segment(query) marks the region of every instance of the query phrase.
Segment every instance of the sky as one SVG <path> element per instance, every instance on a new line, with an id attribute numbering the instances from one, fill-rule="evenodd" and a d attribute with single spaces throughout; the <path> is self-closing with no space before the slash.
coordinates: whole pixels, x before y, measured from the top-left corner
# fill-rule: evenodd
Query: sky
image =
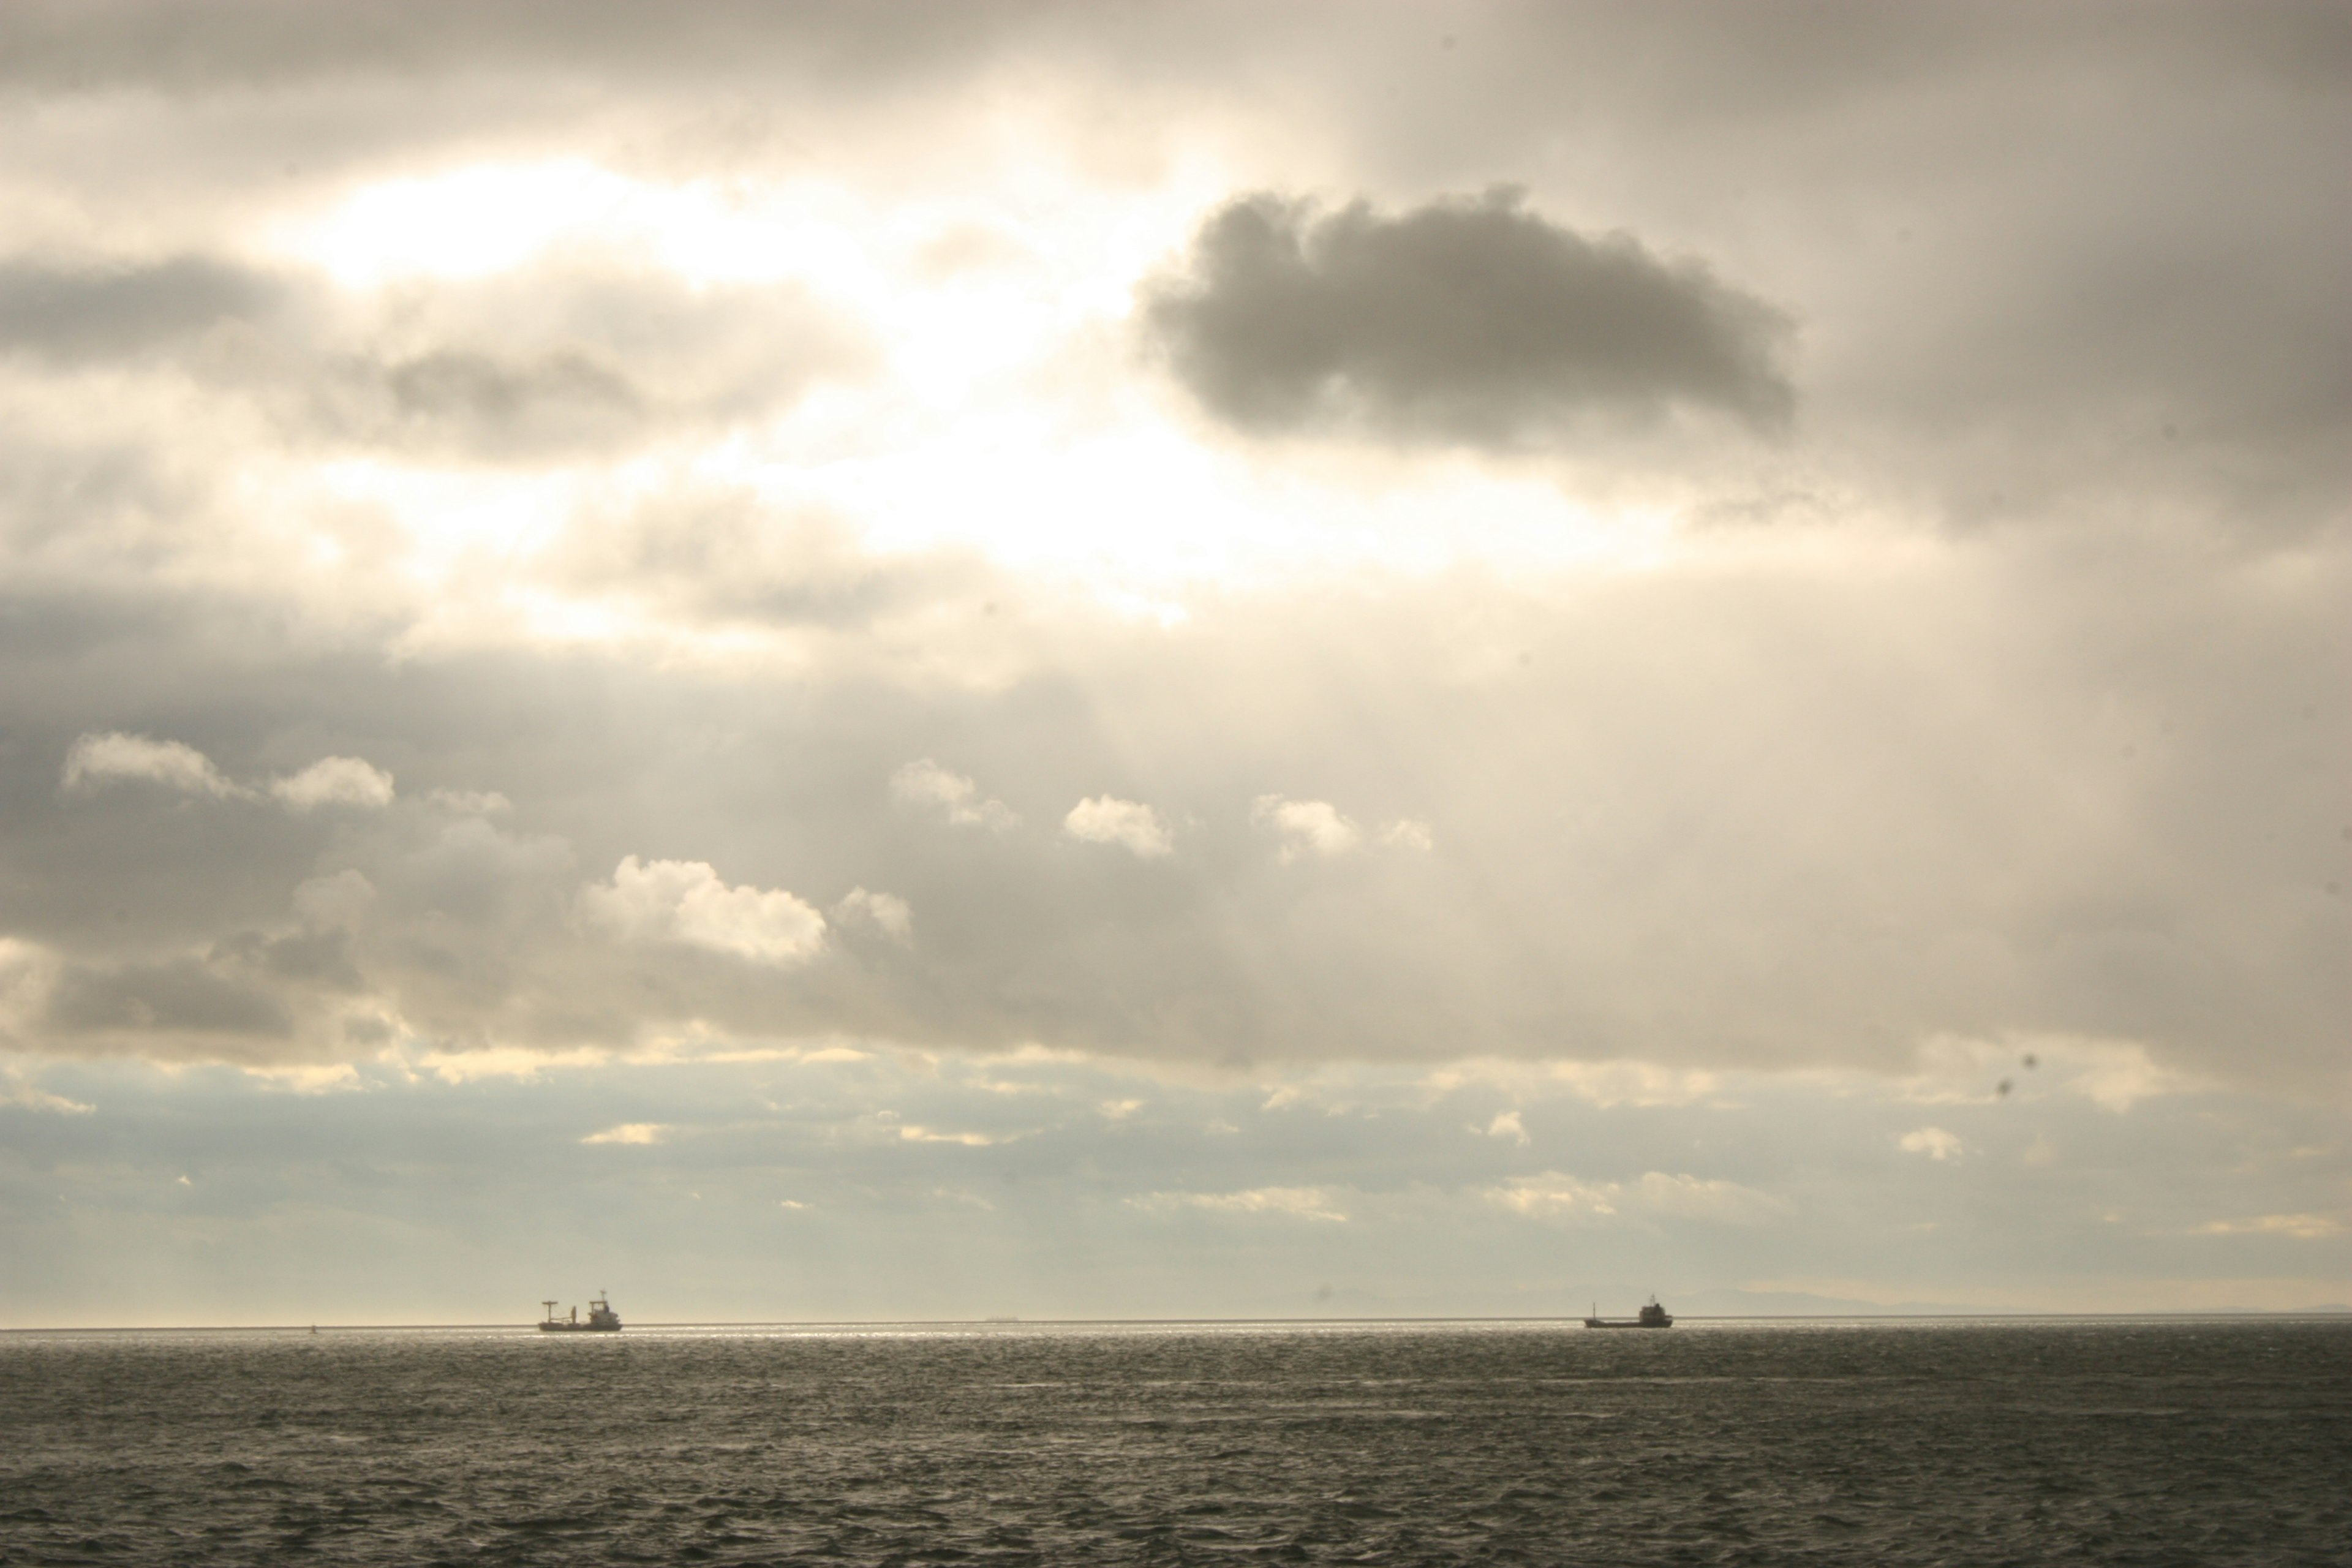
<path id="1" fill-rule="evenodd" d="M 1687 1312 L 2283 1310 L 2352 1303 L 2352 13 L 2334 5 L 707 5 L 28 1 L 0 11 L 0 1326 L 519 1321 L 604 1289 L 630 1321 L 1565 1315 L 1661 1298 Z"/>

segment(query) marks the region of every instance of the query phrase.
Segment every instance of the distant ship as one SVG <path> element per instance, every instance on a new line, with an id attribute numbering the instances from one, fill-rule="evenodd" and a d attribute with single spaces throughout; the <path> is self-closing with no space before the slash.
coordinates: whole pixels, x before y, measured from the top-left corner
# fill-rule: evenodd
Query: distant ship
<path id="1" fill-rule="evenodd" d="M 1596 1314 L 1582 1321 L 1588 1329 L 1664 1329 L 1673 1326 L 1674 1319 L 1654 1297 L 1641 1308 L 1637 1317 L 1631 1319 L 1603 1319 Z"/>
<path id="2" fill-rule="evenodd" d="M 537 1325 L 542 1332 L 618 1332 L 623 1327 L 621 1320 L 613 1310 L 604 1294 L 600 1293 L 590 1304 L 590 1312 L 586 1322 L 580 1321 L 578 1307 L 572 1307 L 569 1319 L 558 1319 L 554 1312 L 556 1302 L 551 1299 L 543 1301 L 548 1316 Z"/>

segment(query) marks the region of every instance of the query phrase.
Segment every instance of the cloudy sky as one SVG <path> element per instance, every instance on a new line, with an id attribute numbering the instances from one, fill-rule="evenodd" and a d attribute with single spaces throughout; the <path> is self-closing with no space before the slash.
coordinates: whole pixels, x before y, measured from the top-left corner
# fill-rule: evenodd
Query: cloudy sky
<path id="1" fill-rule="evenodd" d="M 631 1319 L 1560 1313 L 1663 1296 L 1688 1310 L 2287 1309 L 2352 1300 L 2352 14 L 2336 5 L 335 5 L 27 0 L 0 14 L 0 1324 L 515 1321 L 604 1287 Z"/>

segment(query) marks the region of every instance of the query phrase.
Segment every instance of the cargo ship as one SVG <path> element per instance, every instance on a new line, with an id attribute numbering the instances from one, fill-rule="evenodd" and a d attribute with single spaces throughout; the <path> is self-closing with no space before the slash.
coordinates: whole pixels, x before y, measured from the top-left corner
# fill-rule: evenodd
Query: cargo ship
<path id="1" fill-rule="evenodd" d="M 1674 1320 L 1654 1296 L 1633 1319 L 1605 1319 L 1597 1315 L 1597 1302 L 1594 1314 L 1582 1321 L 1588 1329 L 1664 1329 L 1673 1327 Z"/>
<path id="2" fill-rule="evenodd" d="M 554 1310 L 556 1303 L 553 1300 L 543 1300 L 548 1316 L 537 1325 L 544 1332 L 618 1332 L 624 1325 L 602 1292 L 592 1300 L 587 1321 L 581 1321 L 577 1306 L 571 1308 L 568 1319 L 557 1319 Z"/>

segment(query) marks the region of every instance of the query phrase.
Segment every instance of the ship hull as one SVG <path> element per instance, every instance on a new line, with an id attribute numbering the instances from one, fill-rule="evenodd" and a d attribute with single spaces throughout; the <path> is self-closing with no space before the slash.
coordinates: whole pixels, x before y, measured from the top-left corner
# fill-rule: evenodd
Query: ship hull
<path id="1" fill-rule="evenodd" d="M 1664 1329 L 1673 1327 L 1671 1319 L 1662 1322 L 1644 1322 L 1633 1320 L 1622 1320 L 1614 1321 L 1589 1318 L 1582 1321 L 1587 1329 L 1620 1330 Z"/>
<path id="2" fill-rule="evenodd" d="M 615 1333 L 621 1331 L 621 1324 L 607 1325 L 562 1322 L 542 1322 L 538 1325 L 540 1331 L 554 1333 Z"/>

